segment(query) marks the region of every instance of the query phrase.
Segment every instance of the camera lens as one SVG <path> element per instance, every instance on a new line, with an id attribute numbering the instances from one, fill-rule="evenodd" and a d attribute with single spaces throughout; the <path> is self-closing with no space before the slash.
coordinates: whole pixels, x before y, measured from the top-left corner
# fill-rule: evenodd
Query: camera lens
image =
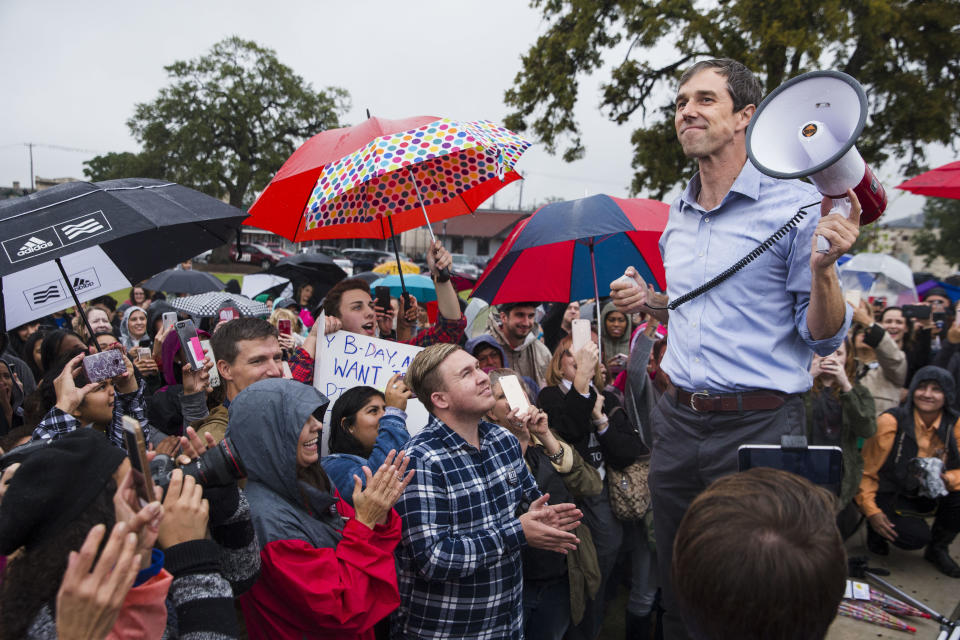
<path id="1" fill-rule="evenodd" d="M 225 486 L 236 480 L 246 477 L 246 471 L 229 438 L 224 438 L 216 447 L 209 449 L 194 461 L 181 467 L 184 474 L 193 476 L 201 486 Z"/>

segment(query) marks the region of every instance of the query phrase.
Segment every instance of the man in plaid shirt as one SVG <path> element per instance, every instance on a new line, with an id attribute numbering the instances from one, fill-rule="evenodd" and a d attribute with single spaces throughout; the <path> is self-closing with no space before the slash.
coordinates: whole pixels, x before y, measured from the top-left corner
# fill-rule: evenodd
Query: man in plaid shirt
<path id="1" fill-rule="evenodd" d="M 404 524 L 398 556 L 401 604 L 394 622 L 393 638 L 519 639 L 523 637 L 521 548 L 524 544 L 561 553 L 575 549 L 579 541 L 570 531 L 578 525 L 581 514 L 573 504 L 547 505 L 523 460 L 517 439 L 502 427 L 481 420 L 495 404 L 488 377 L 475 358 L 456 345 L 439 344 L 428 347 L 413 359 L 405 378 L 432 416 L 426 427 L 409 441 L 406 451 L 417 473 L 395 506 Z M 536 415 L 536 410 L 527 413 L 526 421 Z"/>
<path id="2" fill-rule="evenodd" d="M 441 270 L 452 265 L 452 257 L 438 240 L 427 255 L 428 265 L 435 282 L 439 314 L 433 327 L 409 339 L 397 339 L 404 337 L 402 333 L 397 337 L 393 332 L 393 319 L 391 310 L 378 310 L 370 293 L 370 285 L 361 279 L 351 278 L 337 283 L 327 294 L 324 300 L 324 310 L 327 321 L 324 327 L 315 326 L 302 346 L 294 351 L 288 362 L 294 379 L 312 385 L 314 366 L 314 353 L 319 332 L 332 333 L 340 329 L 372 337 L 377 335 L 378 326 L 381 338 L 396 340 L 403 343 L 424 347 L 440 343 L 456 344 L 460 342 L 466 328 L 466 320 L 461 311 L 458 297 L 451 280 L 436 281 Z M 416 308 L 407 310 L 416 318 Z M 401 321 L 400 328 L 404 330 L 410 328 Z"/>

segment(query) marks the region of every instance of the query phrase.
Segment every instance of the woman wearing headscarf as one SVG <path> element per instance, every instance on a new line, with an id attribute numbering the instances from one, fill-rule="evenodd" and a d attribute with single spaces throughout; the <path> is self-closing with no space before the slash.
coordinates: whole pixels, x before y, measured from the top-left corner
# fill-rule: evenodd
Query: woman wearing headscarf
<path id="1" fill-rule="evenodd" d="M 261 574 L 258 582 L 240 600 L 250 638 L 350 640 L 373 640 L 373 626 L 400 605 L 393 551 L 400 540 L 400 520 L 392 507 L 413 475 L 403 476 L 408 462 L 389 455 L 375 475 L 365 468 L 366 488 L 362 489 L 359 477 L 354 476 L 353 497 L 355 509 L 342 500 L 319 463 L 321 422 L 328 400 L 315 389 L 292 380 L 266 379 L 248 386 L 231 403 L 227 436 L 246 467 L 248 476 L 246 490 L 261 551 Z"/>

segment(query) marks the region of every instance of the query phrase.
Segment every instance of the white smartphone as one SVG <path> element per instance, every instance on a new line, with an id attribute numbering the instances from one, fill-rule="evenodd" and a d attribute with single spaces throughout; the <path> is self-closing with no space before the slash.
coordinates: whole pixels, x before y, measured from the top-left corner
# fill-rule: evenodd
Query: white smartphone
<path id="1" fill-rule="evenodd" d="M 571 353 L 575 354 L 591 340 L 591 325 L 590 320 L 583 318 L 573 319 L 571 332 L 572 338 L 572 348 Z"/>
<path id="2" fill-rule="evenodd" d="M 172 312 L 166 312 L 162 314 L 162 330 L 166 330 L 171 327 L 176 323 L 178 315 L 176 311 Z"/>
<path id="3" fill-rule="evenodd" d="M 853 289 L 844 291 L 845 302 L 855 309 L 858 308 L 862 299 L 862 290 Z"/>
<path id="4" fill-rule="evenodd" d="M 499 378 L 499 382 L 509 405 L 511 409 L 518 409 L 518 417 L 525 416 L 530 407 L 529 402 L 519 379 L 516 375 L 507 375 Z"/>
<path id="5" fill-rule="evenodd" d="M 200 343 L 205 355 L 210 357 L 214 364 L 209 373 L 209 379 L 211 387 L 217 388 L 221 383 L 221 381 L 216 364 L 216 359 L 209 340 L 201 340 Z"/>

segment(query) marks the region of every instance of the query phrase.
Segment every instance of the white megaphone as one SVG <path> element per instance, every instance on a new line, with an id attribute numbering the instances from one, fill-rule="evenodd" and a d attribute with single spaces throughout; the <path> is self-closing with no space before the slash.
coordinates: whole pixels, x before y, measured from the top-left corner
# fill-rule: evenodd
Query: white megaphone
<path id="1" fill-rule="evenodd" d="M 747 154 L 758 170 L 772 177 L 787 179 L 809 177 L 821 194 L 833 199 L 833 207 L 849 215 L 850 203 L 846 195 L 847 189 L 853 189 L 861 205 L 860 225 L 876 221 L 886 208 L 887 200 L 884 188 L 854 146 L 864 127 L 867 114 L 867 101 L 865 91 L 853 77 L 841 72 L 827 70 L 806 73 L 791 79 L 779 86 L 759 105 L 748 126 L 746 137 Z M 829 252 L 829 241 L 818 235 L 818 252 Z"/>

